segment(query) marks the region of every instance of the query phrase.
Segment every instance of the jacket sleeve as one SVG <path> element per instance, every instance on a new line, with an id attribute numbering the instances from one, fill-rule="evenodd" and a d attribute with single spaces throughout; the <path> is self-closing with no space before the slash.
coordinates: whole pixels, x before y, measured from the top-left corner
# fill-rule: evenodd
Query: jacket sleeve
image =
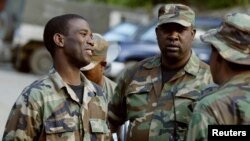
<path id="1" fill-rule="evenodd" d="M 188 130 L 186 137 L 186 141 L 207 141 L 208 139 L 208 125 L 210 125 L 219 124 L 215 121 L 217 120 L 212 116 L 210 111 L 213 110 L 200 103 L 199 103 L 195 106 L 194 111 L 191 120 L 189 123 Z"/>

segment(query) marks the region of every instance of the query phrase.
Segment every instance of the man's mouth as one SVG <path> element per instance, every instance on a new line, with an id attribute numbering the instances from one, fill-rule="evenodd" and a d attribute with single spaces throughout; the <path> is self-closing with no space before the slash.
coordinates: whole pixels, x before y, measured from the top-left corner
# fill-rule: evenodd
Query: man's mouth
<path id="1" fill-rule="evenodd" d="M 166 46 L 166 50 L 169 51 L 179 51 L 180 49 L 180 47 L 176 45 L 170 44 Z"/>
<path id="2" fill-rule="evenodd" d="M 87 49 L 85 50 L 88 55 L 92 56 L 93 54 L 93 50 L 89 49 Z"/>

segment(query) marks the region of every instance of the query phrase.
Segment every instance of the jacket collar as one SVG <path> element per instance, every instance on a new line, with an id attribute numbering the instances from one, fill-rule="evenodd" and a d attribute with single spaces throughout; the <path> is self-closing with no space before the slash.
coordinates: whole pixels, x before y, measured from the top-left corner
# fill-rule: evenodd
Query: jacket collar
<path id="1" fill-rule="evenodd" d="M 59 73 L 53 68 L 49 71 L 49 79 L 51 79 L 54 84 L 56 90 L 58 91 L 63 88 L 66 88 L 67 93 L 69 94 L 72 99 L 74 99 L 74 100 L 79 102 L 79 101 L 76 95 L 69 85 L 63 81 L 63 80 Z M 92 81 L 90 81 L 85 77 L 83 73 L 80 74 L 81 79 L 84 83 L 84 93 L 89 91 L 95 93 L 96 93 L 96 90 L 91 82 Z"/>
<path id="2" fill-rule="evenodd" d="M 196 76 L 198 73 L 200 66 L 200 61 L 196 54 L 192 51 L 191 57 L 190 58 L 186 65 L 184 66 L 183 70 L 188 73 L 194 76 Z M 142 66 L 146 68 L 147 69 L 152 69 L 158 67 L 162 66 L 161 65 L 161 56 L 159 55 L 157 56 L 155 56 L 150 59 Z"/>

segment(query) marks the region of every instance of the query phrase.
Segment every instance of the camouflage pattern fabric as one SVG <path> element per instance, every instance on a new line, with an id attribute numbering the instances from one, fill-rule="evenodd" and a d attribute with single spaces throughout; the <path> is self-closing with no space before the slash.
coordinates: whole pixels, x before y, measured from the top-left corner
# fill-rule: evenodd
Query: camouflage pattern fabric
<path id="1" fill-rule="evenodd" d="M 162 24 L 171 23 L 177 23 L 182 25 L 186 27 L 193 26 L 195 25 L 195 14 L 193 10 L 189 7 L 185 5 L 181 4 L 167 4 L 160 7 L 158 13 L 158 26 Z"/>
<path id="2" fill-rule="evenodd" d="M 216 29 L 212 29 L 207 32 L 203 35 L 201 36 L 201 40 L 207 43 L 209 43 L 213 45 L 224 59 L 230 62 L 243 65 L 250 65 L 250 45 L 249 47 L 250 41 L 250 25 L 249 27 L 250 20 L 250 16 L 246 14 L 242 13 L 229 13 L 231 14 L 227 14 L 224 18 L 224 23 L 220 28 Z"/>
<path id="3" fill-rule="evenodd" d="M 231 70 L 235 73 L 239 73 L 233 77 L 223 85 L 221 87 L 218 91 L 213 92 L 199 101 L 196 107 L 190 123 L 187 135 L 187 141 L 206 141 L 208 137 L 208 125 L 225 125 L 250 124 L 250 116 L 249 112 L 250 100 L 250 71 L 246 72 L 247 68 L 243 71 L 237 71 Z M 221 56 L 224 59 L 229 62 L 240 65 L 245 65 L 245 67 L 250 66 L 250 26 L 249 24 L 250 20 L 250 16 L 246 14 L 242 13 L 228 13 L 224 18 L 224 23 L 220 28 L 211 30 L 201 37 L 202 40 L 213 45 Z"/>
<path id="4" fill-rule="evenodd" d="M 224 125 L 228 124 L 232 125 L 241 124 L 250 124 L 250 116 L 249 112 L 250 102 L 250 73 L 243 73 L 234 77 L 217 91 L 205 97 L 200 101 L 198 103 L 195 108 L 189 127 L 187 135 L 187 141 L 207 141 L 208 133 L 208 125 Z"/>
<path id="5" fill-rule="evenodd" d="M 193 53 L 185 67 L 181 70 L 167 82 L 162 87 L 161 65 L 160 56 L 147 59 L 141 62 L 132 69 L 128 70 L 119 81 L 116 90 L 116 92 L 109 106 L 109 118 L 111 123 L 115 125 L 123 124 L 126 120 L 130 120 L 129 130 L 127 134 L 127 141 L 133 141 L 141 140 L 144 141 L 166 141 L 174 140 L 174 136 L 179 140 L 183 140 L 185 135 L 192 112 L 192 107 L 196 99 L 200 97 L 201 90 L 213 81 L 210 73 L 209 66 L 199 60 L 197 56 Z"/>
<path id="6" fill-rule="evenodd" d="M 53 68 L 47 77 L 36 81 L 24 89 L 22 93 L 18 98 L 10 113 L 3 136 L 4 141 L 14 140 L 29 141 L 42 141 L 46 140 L 51 141 L 99 141 L 110 140 L 110 132 L 107 123 L 107 100 L 103 93 L 96 93 L 96 90 L 93 84 L 82 75 L 81 76 L 84 83 L 84 95 L 83 104 L 81 105 L 78 98 L 72 89 L 65 83 L 57 72 Z"/>
<path id="7" fill-rule="evenodd" d="M 105 76 L 103 76 L 104 78 L 104 84 L 103 89 L 104 91 L 107 95 L 106 94 L 108 102 L 110 102 L 115 92 L 115 89 L 117 85 L 116 83 Z"/>
<path id="8" fill-rule="evenodd" d="M 98 33 L 93 33 L 93 38 L 94 44 L 93 49 L 94 49 L 90 64 L 89 64 L 86 66 L 81 68 L 82 71 L 87 71 L 92 69 L 100 63 L 100 62 L 105 61 L 111 62 L 112 60 L 105 60 L 108 58 L 107 57 L 107 53 L 109 45 L 108 43 L 102 35 Z"/>

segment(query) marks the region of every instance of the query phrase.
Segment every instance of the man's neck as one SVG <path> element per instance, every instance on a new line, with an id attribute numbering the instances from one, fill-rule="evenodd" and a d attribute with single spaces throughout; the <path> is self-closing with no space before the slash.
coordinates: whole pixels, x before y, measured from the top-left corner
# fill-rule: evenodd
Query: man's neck
<path id="1" fill-rule="evenodd" d="M 101 77 L 101 78 L 93 80 L 89 79 L 94 82 L 100 86 L 103 87 L 104 85 L 104 76 Z"/>
<path id="2" fill-rule="evenodd" d="M 191 56 L 191 52 L 189 56 L 184 58 L 180 60 L 175 60 L 167 58 L 165 58 L 162 56 L 161 58 L 162 66 L 164 69 L 173 70 L 177 70 L 184 67 L 188 62 Z"/>
<path id="3" fill-rule="evenodd" d="M 187 61 L 184 61 L 180 60 L 182 61 L 177 62 L 179 61 L 162 61 L 162 67 L 163 69 L 172 70 L 177 70 L 184 67 L 187 63 Z"/>
<path id="4" fill-rule="evenodd" d="M 62 65 L 64 66 L 60 65 L 55 65 L 55 68 L 62 78 L 64 82 L 68 83 L 66 84 L 75 85 L 79 85 L 81 84 L 81 80 L 80 69 L 72 67 L 73 66 Z"/>

